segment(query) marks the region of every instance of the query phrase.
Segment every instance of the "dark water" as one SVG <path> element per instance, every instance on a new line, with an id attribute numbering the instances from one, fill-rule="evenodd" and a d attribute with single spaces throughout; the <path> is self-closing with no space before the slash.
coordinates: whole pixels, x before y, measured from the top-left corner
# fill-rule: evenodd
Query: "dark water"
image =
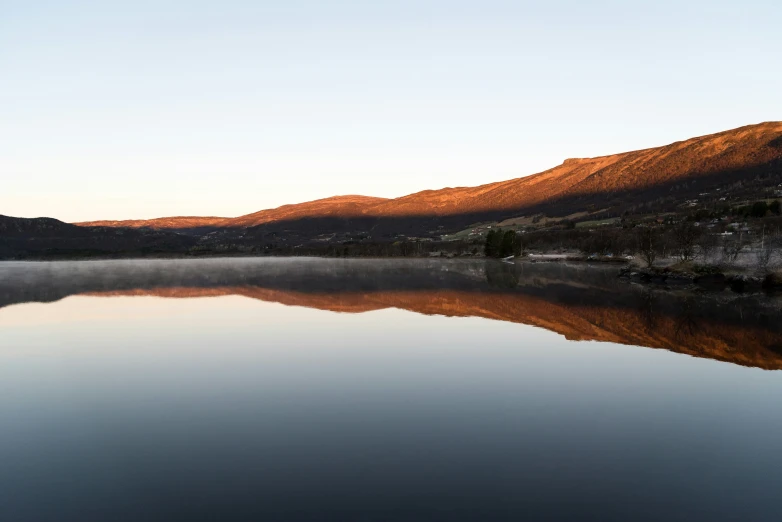
<path id="1" fill-rule="evenodd" d="M 779 298 L 654 290 L 617 282 L 614 270 L 560 265 L 512 265 L 466 261 L 338 261 L 300 260 L 131 261 L 64 263 L 0 263 L 0 521 L 99 520 L 568 520 L 781 520 L 782 513 L 782 330 Z"/>

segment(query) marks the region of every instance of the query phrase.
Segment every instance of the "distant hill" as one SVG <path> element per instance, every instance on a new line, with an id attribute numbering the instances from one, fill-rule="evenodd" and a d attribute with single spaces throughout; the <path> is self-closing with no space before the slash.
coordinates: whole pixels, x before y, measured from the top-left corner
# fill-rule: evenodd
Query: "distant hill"
<path id="1" fill-rule="evenodd" d="M 57 236 L 65 234 L 77 234 L 82 235 L 88 232 L 75 225 L 68 224 L 52 218 L 19 218 L 0 215 L 0 237 L 12 238 L 34 236 L 44 237 Z"/>
<path id="2" fill-rule="evenodd" d="M 79 226 L 99 226 L 160 229 L 219 228 L 232 227 L 248 227 L 273 221 L 301 219 L 302 218 L 336 216 L 340 217 L 364 215 L 366 208 L 390 200 L 379 198 L 356 195 L 347 195 L 328 198 L 297 204 L 291 204 L 234 218 L 214 217 L 172 217 L 143 220 L 94 221 L 74 223 Z"/>
<path id="3" fill-rule="evenodd" d="M 117 227 L 163 229 L 178 229 L 182 230 L 187 229 L 210 228 L 218 227 L 230 220 L 232 218 L 218 217 L 177 216 L 179 217 L 171 217 L 142 220 L 107 220 L 75 223 L 75 225 L 86 227 Z"/>
<path id="4" fill-rule="evenodd" d="M 273 209 L 261 211 L 229 220 L 223 226 L 240 227 L 249 227 L 276 221 L 287 221 L 314 217 L 321 218 L 328 217 L 349 218 L 375 215 L 372 209 L 388 202 L 395 201 L 389 199 L 354 195 L 332 197 L 299 204 L 286 205 Z"/>
<path id="5" fill-rule="evenodd" d="M 52 218 L 19 218 L 0 215 L 0 258 L 44 258 L 61 256 L 78 257 L 103 257 L 185 253 L 196 244 L 196 238 L 166 231 L 108 227 L 85 227 L 68 224 Z"/>
<path id="6" fill-rule="evenodd" d="M 394 199 L 353 196 L 340 196 L 265 210 L 235 218 L 197 217 L 179 217 L 132 221 L 96 221 L 76 224 L 83 226 L 147 227 L 160 229 L 213 228 L 245 228 L 281 222 L 287 223 L 304 220 L 313 232 L 324 233 L 338 225 L 334 220 L 351 220 L 351 226 L 375 227 L 378 220 L 401 221 L 408 225 L 410 219 L 434 219 L 451 227 L 465 226 L 477 220 L 506 218 L 529 213 L 542 213 L 548 216 L 563 216 L 588 209 L 603 208 L 619 211 L 656 201 L 678 204 L 686 198 L 695 197 L 716 187 L 751 181 L 758 177 L 782 178 L 782 122 L 767 122 L 673 143 L 665 146 L 593 158 L 570 159 L 552 169 L 530 176 L 478 186 L 429 190 Z M 319 224 L 312 220 L 326 220 Z"/>

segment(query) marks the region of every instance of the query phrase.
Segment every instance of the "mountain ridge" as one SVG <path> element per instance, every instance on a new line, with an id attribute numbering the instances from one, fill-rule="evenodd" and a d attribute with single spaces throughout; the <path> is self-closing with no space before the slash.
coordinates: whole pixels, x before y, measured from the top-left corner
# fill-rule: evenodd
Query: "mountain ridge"
<path id="1" fill-rule="evenodd" d="M 278 222 L 306 219 L 323 219 L 445 217 L 460 215 L 481 216 L 530 212 L 543 212 L 549 215 L 564 215 L 596 204 L 619 207 L 630 203 L 663 196 L 673 186 L 701 182 L 697 190 L 707 190 L 710 186 L 777 169 L 782 165 L 782 121 L 770 121 L 670 143 L 667 145 L 589 158 L 569 158 L 553 168 L 527 176 L 470 187 L 451 187 L 425 190 L 392 199 L 357 195 L 335 196 L 302 203 L 284 205 L 233 218 L 185 216 L 138 220 L 92 221 L 73 223 L 78 226 L 141 227 L 165 229 L 204 227 L 219 228 L 248 228 Z"/>

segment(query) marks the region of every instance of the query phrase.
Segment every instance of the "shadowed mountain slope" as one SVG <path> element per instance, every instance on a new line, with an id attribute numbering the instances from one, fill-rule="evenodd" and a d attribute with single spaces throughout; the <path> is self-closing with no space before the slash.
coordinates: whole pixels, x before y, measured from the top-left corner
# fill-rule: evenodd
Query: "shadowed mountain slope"
<path id="1" fill-rule="evenodd" d="M 51 218 L 17 218 L 0 215 L 0 259 L 17 257 L 56 256 L 61 253 L 74 257 L 112 255 L 133 255 L 159 253 L 186 253 L 194 244 L 197 239 L 163 230 L 153 230 L 107 227 L 83 227 L 65 223 Z"/>

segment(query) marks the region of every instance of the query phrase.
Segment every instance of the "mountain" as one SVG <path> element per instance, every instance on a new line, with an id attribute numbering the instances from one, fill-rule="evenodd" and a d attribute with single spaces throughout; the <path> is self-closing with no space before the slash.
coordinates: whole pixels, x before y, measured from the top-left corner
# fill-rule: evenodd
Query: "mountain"
<path id="1" fill-rule="evenodd" d="M 289 221 L 314 217 L 321 218 L 335 217 L 340 218 L 350 218 L 375 215 L 371 209 L 393 200 L 356 195 L 332 197 L 299 204 L 291 204 L 268 210 L 264 210 L 251 214 L 228 220 L 222 226 L 235 227 L 250 227 L 276 221 Z"/>
<path id="2" fill-rule="evenodd" d="M 58 236 L 70 234 L 84 234 L 88 232 L 75 225 L 65 223 L 61 221 L 51 218 L 18 218 L 0 215 L 0 237 L 9 238 L 13 238 L 35 236 L 43 237 Z"/>
<path id="3" fill-rule="evenodd" d="M 215 228 L 230 220 L 232 218 L 218 217 L 178 216 L 174 217 L 159 218 L 144 220 L 107 220 L 75 223 L 75 225 L 86 227 L 116 227 L 139 228 L 146 228 L 163 230 L 168 229 L 177 229 L 181 230 L 205 228 Z"/>
<path id="4" fill-rule="evenodd" d="M 95 221 L 76 224 L 83 226 L 110 226 L 182 229 L 197 227 L 228 228 L 244 228 L 306 220 L 314 232 L 325 233 L 338 224 L 333 220 L 349 220 L 351 226 L 375 227 L 380 220 L 391 221 L 392 225 L 409 224 L 409 219 L 428 220 L 424 226 L 414 227 L 418 233 L 435 223 L 453 228 L 488 219 L 502 219 L 534 213 L 563 217 L 577 212 L 599 209 L 610 209 L 617 213 L 639 205 L 675 205 L 719 187 L 728 188 L 732 185 L 766 179 L 769 184 L 782 182 L 782 122 L 767 122 L 673 143 L 666 146 L 592 158 L 569 159 L 560 165 L 546 171 L 525 177 L 473 187 L 448 188 L 424 191 L 394 199 L 388 199 L 359 196 L 341 196 L 265 210 L 235 218 L 167 218 L 133 221 Z M 324 227 L 312 220 L 325 220 Z M 380 228 L 393 230 L 393 226 Z"/>
<path id="5" fill-rule="evenodd" d="M 99 226 L 160 229 L 221 228 L 230 227 L 248 227 L 273 221 L 292 220 L 310 217 L 323 217 L 332 216 L 347 217 L 364 215 L 365 209 L 389 200 L 382 198 L 354 195 L 331 197 L 298 204 L 289 204 L 273 209 L 264 210 L 235 218 L 213 217 L 178 217 L 158 218 L 146 220 L 106 220 L 74 223 L 79 226 Z"/>
<path id="6" fill-rule="evenodd" d="M 633 241 L 631 230 L 637 224 L 660 222 L 661 215 L 677 215 L 668 221 L 719 222 L 721 227 L 737 217 L 756 219 L 752 224 L 758 231 L 778 230 L 779 205 L 769 206 L 768 202 L 782 195 L 782 122 L 768 122 L 678 142 L 666 146 L 593 158 L 571 159 L 547 171 L 525 177 L 478 186 L 428 190 L 393 199 L 354 195 L 340 196 L 278 207 L 234 218 L 193 216 L 123 221 L 96 221 L 68 224 L 50 219 L 4 218 L 0 225 L 0 258 L 40 258 L 96 256 L 198 255 L 265 255 L 388 256 L 473 255 L 481 252 L 486 231 L 497 224 L 523 232 L 527 249 L 567 249 L 594 252 L 612 249 L 622 254 Z M 589 235 L 594 223 L 613 225 L 612 235 Z"/>
<path id="7" fill-rule="evenodd" d="M 75 257 L 114 256 L 185 253 L 195 245 L 197 239 L 167 231 L 143 229 L 104 227 L 81 227 L 50 218 L 19 218 L 0 215 L 0 259 L 11 258 L 49 257 L 64 255 Z"/>

